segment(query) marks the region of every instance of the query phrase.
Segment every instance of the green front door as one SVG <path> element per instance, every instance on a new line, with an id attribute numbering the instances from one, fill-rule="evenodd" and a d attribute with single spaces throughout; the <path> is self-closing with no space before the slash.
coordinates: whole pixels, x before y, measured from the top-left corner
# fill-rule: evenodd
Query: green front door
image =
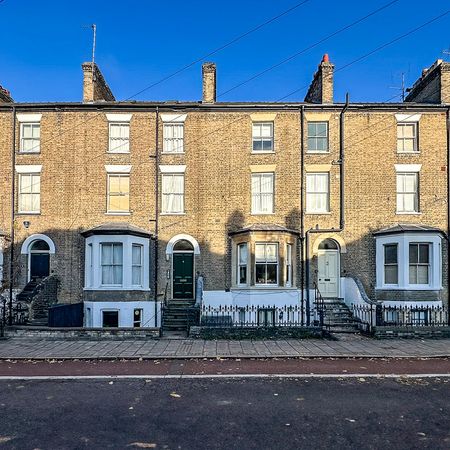
<path id="1" fill-rule="evenodd" d="M 193 265 L 193 253 L 173 253 L 173 298 L 180 299 L 194 299 L 194 288 Z"/>

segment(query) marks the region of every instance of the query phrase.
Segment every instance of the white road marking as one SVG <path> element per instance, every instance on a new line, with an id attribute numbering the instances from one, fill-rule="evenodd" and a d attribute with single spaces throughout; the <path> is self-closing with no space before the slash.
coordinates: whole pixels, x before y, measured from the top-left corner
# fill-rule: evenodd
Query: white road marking
<path id="1" fill-rule="evenodd" d="M 403 374 L 379 374 L 375 373 L 371 374 L 363 373 L 347 374 L 329 374 L 326 373 L 322 374 L 190 374 L 142 375 L 69 375 L 47 376 L 0 376 L 0 381 L 31 381 L 35 380 L 48 381 L 81 380 L 118 380 L 163 379 L 222 379 L 233 378 L 237 379 L 248 378 L 309 378 L 347 379 L 366 378 L 374 378 L 381 379 L 386 378 L 390 379 L 397 378 L 450 378 L 450 373 Z"/>

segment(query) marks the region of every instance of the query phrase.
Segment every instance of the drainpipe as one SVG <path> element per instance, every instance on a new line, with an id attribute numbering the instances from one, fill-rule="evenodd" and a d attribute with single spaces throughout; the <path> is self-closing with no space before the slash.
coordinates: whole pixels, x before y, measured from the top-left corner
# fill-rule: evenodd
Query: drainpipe
<path id="1" fill-rule="evenodd" d="M 155 329 L 157 326 L 157 317 L 158 305 L 157 301 L 158 285 L 158 277 L 159 243 L 158 239 L 159 227 L 159 172 L 158 174 L 159 166 L 159 109 L 157 105 L 156 110 L 155 140 L 155 232 L 154 243 L 155 249 L 154 278 L 154 289 L 155 305 L 154 309 L 155 325 Z"/>
<path id="2" fill-rule="evenodd" d="M 12 133 L 11 156 L 11 229 L 10 233 L 11 241 L 10 247 L 9 288 L 9 325 L 12 325 L 13 313 L 13 289 L 14 267 L 14 253 L 15 231 L 14 225 L 15 221 L 15 152 L 16 130 L 16 107 L 12 105 Z M 4 315 L 3 319 L 5 319 L 5 307 L 4 310 Z"/>
<path id="3" fill-rule="evenodd" d="M 306 279 L 306 300 L 307 320 L 307 325 L 310 326 L 310 316 L 309 312 L 310 308 L 310 293 L 309 289 L 310 281 L 310 270 L 309 247 L 309 235 L 313 233 L 330 233 L 343 232 L 345 225 L 345 213 L 344 209 L 345 199 L 345 182 L 344 184 L 345 169 L 344 133 L 345 132 L 344 123 L 344 115 L 349 106 L 349 95 L 347 92 L 346 97 L 346 102 L 340 114 L 340 130 L 339 153 L 340 181 L 340 215 L 339 228 L 321 229 L 317 227 L 316 228 L 312 228 L 306 231 L 305 239 L 306 253 L 305 251 Z"/>
<path id="4" fill-rule="evenodd" d="M 305 280 L 305 267 L 304 246 L 305 242 L 304 227 L 304 111 L 305 107 L 302 104 L 300 111 L 300 265 L 301 269 L 300 274 L 301 307 L 301 324 L 304 325 L 304 308 L 305 298 L 304 294 Z"/>
<path id="5" fill-rule="evenodd" d="M 449 259 L 450 251 L 450 166 L 449 168 L 450 162 L 450 107 L 447 108 L 446 117 L 447 139 L 447 260 Z M 448 321 L 449 326 L 450 324 L 450 283 L 449 268 L 447 263 L 447 301 Z"/>

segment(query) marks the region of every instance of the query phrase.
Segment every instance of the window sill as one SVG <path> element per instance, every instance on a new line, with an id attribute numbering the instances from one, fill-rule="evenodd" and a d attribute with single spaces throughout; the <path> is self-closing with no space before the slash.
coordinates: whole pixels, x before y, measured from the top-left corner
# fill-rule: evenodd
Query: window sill
<path id="1" fill-rule="evenodd" d="M 183 152 L 171 152 L 164 151 L 160 153 L 162 154 L 160 155 L 185 155 L 185 154 L 184 150 Z"/>
<path id="2" fill-rule="evenodd" d="M 396 211 L 396 215 L 422 215 L 422 212 L 400 212 Z"/>
<path id="3" fill-rule="evenodd" d="M 271 150 L 273 151 L 252 151 L 251 153 L 252 155 L 265 154 L 275 154 L 275 151 Z"/>
<path id="4" fill-rule="evenodd" d="M 20 215 L 40 215 L 41 213 L 40 211 L 36 212 L 37 211 L 32 212 L 32 211 L 30 212 L 24 211 L 20 211 L 15 214 Z"/>
<path id="5" fill-rule="evenodd" d="M 408 151 L 410 152 L 404 151 L 397 151 L 396 153 L 399 155 L 419 155 L 422 153 L 418 150 L 416 151 Z"/>
<path id="6" fill-rule="evenodd" d="M 128 154 L 128 155 L 132 152 L 128 151 L 115 151 L 107 150 L 106 154 Z"/>
<path id="7" fill-rule="evenodd" d="M 325 150 L 327 151 L 306 151 L 306 154 L 317 155 L 324 155 L 329 154 L 332 152 L 329 150 Z"/>
<path id="8" fill-rule="evenodd" d="M 188 214 L 185 212 L 175 213 L 171 213 L 165 212 L 167 213 L 160 213 L 160 216 L 183 216 Z"/>
<path id="9" fill-rule="evenodd" d="M 328 216 L 332 214 L 331 212 L 310 212 L 306 211 L 305 214 L 308 215 L 321 215 Z"/>
<path id="10" fill-rule="evenodd" d="M 261 212 L 262 213 L 254 212 L 249 213 L 254 216 L 272 215 L 276 215 L 275 214 L 274 212 L 269 213 Z"/>
<path id="11" fill-rule="evenodd" d="M 17 154 L 22 155 L 22 154 L 35 155 L 40 155 L 41 153 L 40 149 L 39 151 L 27 151 L 21 150 L 19 149 L 17 153 Z"/>
<path id="12" fill-rule="evenodd" d="M 83 290 L 86 291 L 141 291 L 150 292 L 151 290 L 150 288 L 146 288 L 134 286 L 102 286 L 98 287 L 84 287 Z"/>
<path id="13" fill-rule="evenodd" d="M 378 291 L 437 291 L 442 290 L 442 286 L 419 285 L 409 285 L 405 286 L 391 285 L 384 285 L 380 287 L 379 286 L 374 288 Z"/>
<path id="14" fill-rule="evenodd" d="M 131 215 L 131 212 L 115 212 L 109 211 L 104 213 L 106 214 L 104 215 L 119 216 L 127 216 Z"/>
<path id="15" fill-rule="evenodd" d="M 275 285 L 255 285 L 251 286 L 235 286 L 230 289 L 232 291 L 251 291 L 270 290 L 281 290 L 298 291 L 298 288 L 294 287 L 283 286 Z"/>

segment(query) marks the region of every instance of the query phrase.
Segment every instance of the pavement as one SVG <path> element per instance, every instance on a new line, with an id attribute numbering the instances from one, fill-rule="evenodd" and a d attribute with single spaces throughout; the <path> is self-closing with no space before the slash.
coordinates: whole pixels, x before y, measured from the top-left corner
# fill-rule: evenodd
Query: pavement
<path id="1" fill-rule="evenodd" d="M 405 339 L 378 340 L 358 335 L 341 335 L 338 340 L 304 339 L 254 340 L 216 340 L 182 339 L 132 340 L 71 340 L 35 338 L 12 338 L 0 341 L 0 360 L 11 359 L 17 360 L 26 359 L 40 360 L 51 359 L 96 359 L 100 360 L 117 359 L 181 359 L 204 358 L 369 358 L 429 358 L 450 357 L 450 339 L 431 340 Z"/>

